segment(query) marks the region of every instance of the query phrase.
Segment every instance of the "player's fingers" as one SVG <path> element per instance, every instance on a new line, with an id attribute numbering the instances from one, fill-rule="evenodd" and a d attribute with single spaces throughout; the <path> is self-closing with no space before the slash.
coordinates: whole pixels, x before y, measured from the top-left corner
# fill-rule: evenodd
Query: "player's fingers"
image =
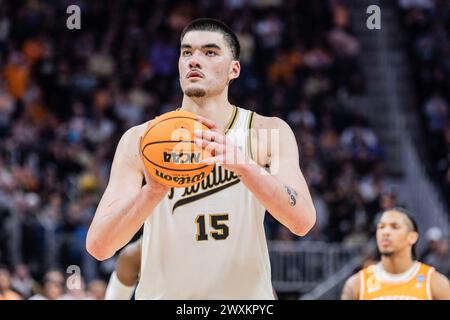
<path id="1" fill-rule="evenodd" d="M 195 132 L 194 132 L 196 137 L 211 141 L 212 141 L 223 144 L 225 141 L 226 140 L 224 135 L 216 131 L 206 130 L 195 130 Z"/>
<path id="2" fill-rule="evenodd" d="M 217 155 L 219 156 L 209 157 L 201 160 L 201 162 L 209 165 L 212 164 L 222 164 L 224 160 L 224 155 Z"/>
<path id="3" fill-rule="evenodd" d="M 213 142 L 206 140 L 200 139 L 196 139 L 195 141 L 196 145 L 202 148 L 209 153 L 217 155 L 218 154 L 222 154 L 224 149 L 224 146 L 221 144 L 214 142 Z"/>

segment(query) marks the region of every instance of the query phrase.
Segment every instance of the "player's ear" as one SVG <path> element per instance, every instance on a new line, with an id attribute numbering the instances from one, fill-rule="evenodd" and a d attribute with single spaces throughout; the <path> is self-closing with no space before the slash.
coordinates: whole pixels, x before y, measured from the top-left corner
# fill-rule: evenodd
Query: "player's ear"
<path id="1" fill-rule="evenodd" d="M 410 233 L 409 231 L 408 238 L 408 242 L 412 245 L 413 245 L 418 241 L 419 235 L 417 232 L 411 231 Z"/>
<path id="2" fill-rule="evenodd" d="M 238 60 L 232 60 L 230 67 L 229 74 L 229 83 L 233 80 L 239 77 L 241 68 L 240 63 Z"/>

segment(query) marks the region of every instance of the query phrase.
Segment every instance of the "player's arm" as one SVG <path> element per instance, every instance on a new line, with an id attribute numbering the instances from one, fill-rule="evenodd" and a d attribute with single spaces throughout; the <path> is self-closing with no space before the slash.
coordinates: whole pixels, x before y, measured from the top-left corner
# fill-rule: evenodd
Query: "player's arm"
<path id="1" fill-rule="evenodd" d="M 358 273 L 350 277 L 346 282 L 342 291 L 341 298 L 341 300 L 358 300 L 359 298 L 359 278 Z"/>
<path id="2" fill-rule="evenodd" d="M 450 300 L 450 283 L 448 278 L 442 274 L 436 271 L 434 271 L 431 276 L 431 291 L 432 299 L 435 300 Z"/>
<path id="3" fill-rule="evenodd" d="M 114 272 L 111 275 L 105 294 L 105 300 L 130 300 L 133 294 L 134 289 L 138 281 L 140 269 L 141 253 L 141 241 L 139 240 L 126 246 L 119 254 Z"/>
<path id="4" fill-rule="evenodd" d="M 118 278 L 124 285 L 129 286 L 133 286 L 137 283 L 140 271 L 141 253 L 141 242 L 142 241 L 138 240 L 126 246 L 120 253 L 117 260 L 116 265 L 116 273 Z"/>
<path id="5" fill-rule="evenodd" d="M 110 258 L 118 250 L 128 243 L 136 232 L 141 228 L 146 219 L 167 192 L 168 188 L 161 185 L 146 176 L 147 185 L 142 186 L 144 171 L 139 148 L 139 137 L 148 125 L 142 125 L 128 130 L 119 141 L 113 161 L 109 181 L 106 189 L 97 208 L 95 215 L 88 232 L 86 242 L 87 251 L 98 260 L 104 260 Z"/>
<path id="6" fill-rule="evenodd" d="M 288 125 L 279 118 L 256 117 L 255 122 L 255 128 L 274 129 L 279 133 L 279 143 L 272 141 L 271 146 L 269 165 L 272 174 L 263 174 L 263 168 L 253 160 L 247 159 L 243 151 L 233 145 L 223 133 L 214 131 L 215 125 L 212 121 L 200 117 L 200 120 L 213 130 L 197 132 L 197 137 L 202 139 L 197 143 L 207 150 L 212 152 L 216 156 L 202 160 L 207 163 L 221 163 L 225 168 L 235 172 L 246 186 L 272 215 L 277 220 L 297 235 L 303 236 L 312 228 L 316 219 L 316 212 L 306 183 L 299 166 L 298 148 L 294 134 Z"/>
<path id="7" fill-rule="evenodd" d="M 271 214 L 275 218 L 297 235 L 303 236 L 314 226 L 316 219 L 316 213 L 310 193 L 304 177 L 299 166 L 299 158 L 297 142 L 295 137 L 290 127 L 282 120 L 278 118 L 269 118 L 257 116 L 255 119 L 255 128 L 269 129 L 269 137 L 272 137 L 271 131 L 279 132 L 279 139 L 270 139 L 266 145 L 258 147 L 266 152 L 271 175 L 262 174 L 261 168 L 258 164 L 245 166 L 242 175 L 241 180 L 248 187 Z"/>

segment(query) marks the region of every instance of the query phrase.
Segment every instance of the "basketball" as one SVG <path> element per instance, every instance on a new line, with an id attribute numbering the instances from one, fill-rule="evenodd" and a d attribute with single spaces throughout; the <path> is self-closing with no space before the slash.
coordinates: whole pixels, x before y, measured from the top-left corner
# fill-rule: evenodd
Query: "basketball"
<path id="1" fill-rule="evenodd" d="M 195 145 L 194 130 L 207 130 L 208 128 L 197 120 L 196 114 L 189 112 L 179 110 L 166 113 L 156 118 L 147 130 L 142 139 L 140 148 L 142 153 L 144 164 L 147 171 L 153 179 L 162 184 L 172 187 L 185 187 L 193 185 L 203 180 L 213 169 L 214 165 L 207 165 L 199 161 L 212 155 Z"/>

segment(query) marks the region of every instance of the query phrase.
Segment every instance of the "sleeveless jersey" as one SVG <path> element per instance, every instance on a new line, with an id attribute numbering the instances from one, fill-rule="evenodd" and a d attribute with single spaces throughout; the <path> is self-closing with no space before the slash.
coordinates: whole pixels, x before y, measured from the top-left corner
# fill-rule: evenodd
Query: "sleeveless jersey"
<path id="1" fill-rule="evenodd" d="M 364 269 L 359 272 L 360 288 L 360 300 L 432 300 L 430 283 L 431 275 L 435 268 L 419 262 L 415 262 L 413 266 L 407 271 L 401 275 L 397 276 L 386 274 L 383 270 L 380 263 L 376 265 L 372 265 Z"/>
<path id="2" fill-rule="evenodd" d="M 142 255 L 140 279 L 136 291 L 136 299 L 274 299 L 271 282 L 271 270 L 263 223 L 265 209 L 235 174 L 216 165 L 212 172 L 200 183 L 186 188 L 172 188 L 168 196 L 161 201 L 145 222 L 142 243 Z M 253 118 L 253 112 L 235 106 L 233 114 L 227 126 L 226 135 L 247 154 L 251 154 L 249 129 Z"/>

